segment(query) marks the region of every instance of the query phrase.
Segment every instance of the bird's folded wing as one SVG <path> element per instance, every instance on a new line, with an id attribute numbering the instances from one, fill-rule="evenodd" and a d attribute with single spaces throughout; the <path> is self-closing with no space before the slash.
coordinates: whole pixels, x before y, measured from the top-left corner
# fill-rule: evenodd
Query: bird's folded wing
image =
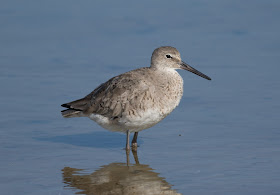
<path id="1" fill-rule="evenodd" d="M 144 80 L 138 79 L 130 75 L 125 76 L 123 75 L 121 76 L 117 76 L 102 84 L 98 87 L 92 92 L 84 98 L 68 103 L 69 107 L 76 110 L 80 110 L 86 115 L 95 114 L 99 114 L 112 119 L 121 117 L 126 114 L 133 114 L 137 115 L 137 112 L 145 111 L 150 105 L 146 102 L 151 98 L 151 94 L 153 91 L 153 87 L 149 87 L 149 85 Z"/>

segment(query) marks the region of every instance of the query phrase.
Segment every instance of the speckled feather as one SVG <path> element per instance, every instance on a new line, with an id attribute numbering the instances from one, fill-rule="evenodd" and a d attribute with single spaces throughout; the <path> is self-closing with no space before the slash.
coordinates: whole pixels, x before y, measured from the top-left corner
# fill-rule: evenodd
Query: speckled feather
<path id="1" fill-rule="evenodd" d="M 209 77 L 191 67 L 187 64 L 181 61 L 180 53 L 174 47 L 160 47 L 153 52 L 151 62 L 151 66 L 134 70 L 112 78 L 98 87 L 92 92 L 84 98 L 68 103 L 61 105 L 69 109 L 62 111 L 62 115 L 67 118 L 72 117 L 88 117 L 93 120 L 106 129 L 113 131 L 119 131 L 123 132 L 128 131 L 137 132 L 155 125 L 168 115 L 179 103 L 183 93 L 183 80 L 176 70 L 177 69 L 185 69 L 205 78 L 209 80 L 211 79 Z"/>
<path id="2" fill-rule="evenodd" d="M 170 113 L 179 103 L 184 89 L 182 87 L 183 81 L 180 76 L 176 71 L 161 71 L 151 68 L 140 68 L 117 76 L 102 84 L 84 98 L 66 104 L 70 108 L 76 110 L 74 117 L 78 114 L 81 116 L 90 116 L 90 114 L 97 114 L 107 118 L 113 123 L 118 123 L 118 121 L 131 121 L 137 118 L 141 118 L 150 109 L 152 109 L 159 113 L 159 120 L 155 124 Z"/>

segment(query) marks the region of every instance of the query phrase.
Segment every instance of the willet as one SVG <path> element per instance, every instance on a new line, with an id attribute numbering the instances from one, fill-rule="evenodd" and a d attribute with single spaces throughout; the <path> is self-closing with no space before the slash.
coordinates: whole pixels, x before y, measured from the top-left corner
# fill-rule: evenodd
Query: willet
<path id="1" fill-rule="evenodd" d="M 212 79 L 181 60 L 180 54 L 176 48 L 168 46 L 155 49 L 152 55 L 150 67 L 141 68 L 127 72 L 115 77 L 100 85 L 88 95 L 81 99 L 60 105 L 69 109 L 61 111 L 64 118 L 77 117 L 88 117 L 96 122 L 102 127 L 111 131 L 125 132 L 127 136 L 126 143 L 127 152 L 130 150 L 129 139 L 130 132 L 134 132 L 134 136 L 132 142 L 132 148 L 137 150 L 137 140 L 138 132 L 151 127 L 158 123 L 174 110 L 178 105 L 183 94 L 183 79 L 175 69 L 183 69 L 191 72 L 208 80 Z"/>

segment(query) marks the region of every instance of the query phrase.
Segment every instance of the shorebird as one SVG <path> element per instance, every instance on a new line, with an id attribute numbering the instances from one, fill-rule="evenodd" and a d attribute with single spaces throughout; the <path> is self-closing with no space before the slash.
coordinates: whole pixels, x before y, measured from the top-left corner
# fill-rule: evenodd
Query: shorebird
<path id="1" fill-rule="evenodd" d="M 88 117 L 107 130 L 126 133 L 126 150 L 130 150 L 129 136 L 131 132 L 135 132 L 132 142 L 132 149 L 137 150 L 137 140 L 138 132 L 151 127 L 158 123 L 174 110 L 178 106 L 183 94 L 183 79 L 175 69 L 183 69 L 191 72 L 208 80 L 212 79 L 181 60 L 180 54 L 176 48 L 168 46 L 156 48 L 152 54 L 150 67 L 145 67 L 133 70 L 112 78 L 106 82 L 101 84 L 93 91 L 82 99 L 60 105 L 68 109 L 61 111 L 64 118 L 77 117 Z"/>

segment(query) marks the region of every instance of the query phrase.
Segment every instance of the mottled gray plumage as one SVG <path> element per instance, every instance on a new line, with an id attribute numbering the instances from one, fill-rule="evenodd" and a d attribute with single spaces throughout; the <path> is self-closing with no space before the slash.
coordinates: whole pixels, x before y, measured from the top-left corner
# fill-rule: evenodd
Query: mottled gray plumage
<path id="1" fill-rule="evenodd" d="M 75 101 L 61 105 L 69 109 L 62 111 L 62 115 L 67 118 L 72 117 L 89 117 L 103 127 L 112 131 L 128 132 L 137 132 L 155 125 L 168 115 L 178 105 L 183 94 L 183 80 L 175 69 L 184 69 L 192 72 L 206 79 L 211 80 L 209 77 L 196 70 L 187 64 L 181 61 L 180 53 L 174 47 L 160 47 L 153 52 L 151 62 L 151 66 L 134 70 L 112 78 L 98 87 L 92 92 L 83 98 Z"/>

